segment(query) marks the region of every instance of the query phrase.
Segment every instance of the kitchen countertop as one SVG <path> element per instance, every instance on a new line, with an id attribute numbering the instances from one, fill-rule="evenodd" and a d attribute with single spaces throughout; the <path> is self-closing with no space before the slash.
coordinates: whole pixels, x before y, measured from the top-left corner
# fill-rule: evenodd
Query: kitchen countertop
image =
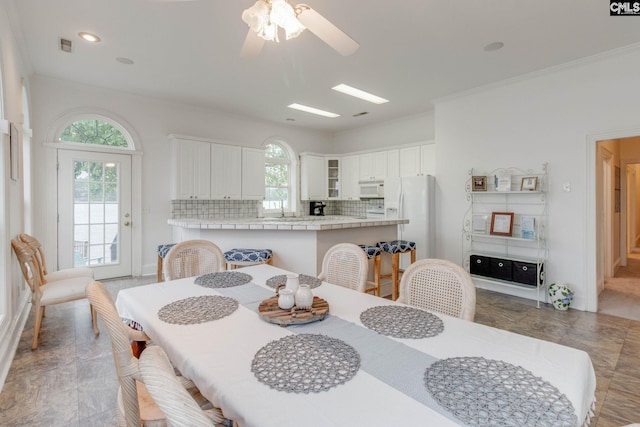
<path id="1" fill-rule="evenodd" d="M 169 219 L 167 224 L 175 226 L 194 229 L 219 229 L 284 230 L 317 231 L 350 228 L 375 227 L 410 223 L 408 219 L 376 219 L 335 215 L 321 216 L 281 217 L 247 218 L 177 219 Z"/>

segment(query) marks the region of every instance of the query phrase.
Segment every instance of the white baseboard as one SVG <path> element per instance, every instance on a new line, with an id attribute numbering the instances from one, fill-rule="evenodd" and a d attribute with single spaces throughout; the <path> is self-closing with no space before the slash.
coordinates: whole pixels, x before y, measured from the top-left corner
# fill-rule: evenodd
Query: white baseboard
<path id="1" fill-rule="evenodd" d="M 25 299 L 21 305 L 22 308 L 19 314 L 0 332 L 0 392 L 4 385 L 5 381 L 13 360 L 20 340 L 21 334 L 27 321 L 31 306 L 30 300 L 30 294 L 27 294 Z"/>

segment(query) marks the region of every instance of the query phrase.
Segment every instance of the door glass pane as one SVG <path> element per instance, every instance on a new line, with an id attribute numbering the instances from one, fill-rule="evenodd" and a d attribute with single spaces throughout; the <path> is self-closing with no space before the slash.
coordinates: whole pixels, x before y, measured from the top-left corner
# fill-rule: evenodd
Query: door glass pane
<path id="1" fill-rule="evenodd" d="M 119 212 L 118 196 L 119 190 L 119 168 L 117 164 L 113 163 L 74 161 L 74 266 L 96 266 L 119 263 L 118 250 Z M 105 203 L 106 198 L 109 202 Z"/>

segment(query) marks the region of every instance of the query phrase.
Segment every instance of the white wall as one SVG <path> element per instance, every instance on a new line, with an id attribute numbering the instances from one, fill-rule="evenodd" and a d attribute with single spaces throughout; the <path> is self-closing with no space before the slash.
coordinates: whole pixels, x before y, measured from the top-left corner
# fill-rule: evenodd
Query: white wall
<path id="1" fill-rule="evenodd" d="M 113 114 L 126 120 L 136 135 L 143 151 L 142 166 L 143 173 L 142 180 L 142 257 L 143 273 L 151 273 L 155 271 L 157 244 L 171 242 L 171 228 L 166 224 L 170 211 L 170 146 L 167 135 L 171 133 L 207 138 L 244 146 L 259 147 L 268 137 L 277 136 L 289 143 L 296 152 L 309 151 L 324 152 L 330 144 L 329 137 L 321 133 L 299 130 L 292 126 L 280 126 L 207 109 L 173 103 L 70 82 L 39 76 L 32 78 L 32 121 L 35 170 L 46 170 L 46 157 L 52 150 L 43 148 L 42 144 L 53 138 L 54 131 L 51 127 L 56 120 L 70 111 L 85 109 L 95 110 Z M 36 175 L 34 184 L 36 191 L 34 206 L 37 212 L 50 212 L 55 203 L 47 193 L 48 183 L 52 178 L 48 172 Z M 41 215 L 36 217 L 34 232 L 37 236 L 49 236 L 43 245 L 49 248 L 55 248 L 55 223 Z"/>
<path id="2" fill-rule="evenodd" d="M 0 190 L 4 197 L 0 205 L 0 240 L 2 245 L 0 252 L 0 385 L 4 382 L 7 373 L 29 310 L 29 293 L 21 275 L 15 255 L 11 251 L 10 239 L 17 237 L 23 229 L 23 180 L 21 176 L 15 181 L 10 179 L 9 132 L 8 123 L 14 124 L 22 135 L 22 78 L 29 73 L 21 58 L 6 10 L 4 1 L 0 1 L 0 63 L 2 67 L 2 117 L 0 117 L 0 138 L 2 145 L 0 152 L 1 167 Z M 18 156 L 22 148 L 20 140 L 18 146 Z"/>
<path id="3" fill-rule="evenodd" d="M 390 146 L 414 143 L 419 142 L 430 141 L 434 139 L 434 111 L 431 110 L 424 113 L 382 123 L 364 128 L 360 128 L 335 134 L 333 138 L 332 151 L 324 151 L 327 153 L 340 154 L 352 152 L 363 151 L 380 148 L 381 150 Z"/>
<path id="4" fill-rule="evenodd" d="M 437 198 L 437 256 L 460 262 L 462 255 L 460 230 L 462 218 L 468 206 L 463 188 L 470 168 L 492 169 L 502 167 L 514 167 L 538 169 L 543 162 L 549 162 L 549 215 L 548 228 L 549 261 L 546 268 L 549 282 L 566 282 L 576 293 L 573 306 L 579 309 L 587 308 L 588 287 L 595 286 L 593 258 L 587 247 L 592 244 L 595 231 L 589 224 L 587 209 L 594 209 L 591 197 L 594 193 L 591 162 L 594 148 L 593 135 L 640 128 L 640 86 L 637 82 L 640 71 L 640 49 L 636 47 L 612 55 L 593 58 L 561 68 L 494 86 L 480 89 L 436 102 L 435 131 L 438 185 Z M 562 192 L 563 183 L 571 183 L 571 192 Z"/>

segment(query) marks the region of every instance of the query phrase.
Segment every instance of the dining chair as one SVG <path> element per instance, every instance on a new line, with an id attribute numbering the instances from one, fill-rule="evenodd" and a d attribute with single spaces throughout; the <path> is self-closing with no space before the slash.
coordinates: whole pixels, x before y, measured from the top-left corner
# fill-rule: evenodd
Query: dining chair
<path id="1" fill-rule="evenodd" d="M 85 287 L 94 279 L 86 277 L 70 277 L 44 283 L 42 281 L 42 276 L 35 252 L 28 244 L 16 239 L 11 239 L 12 248 L 18 260 L 23 276 L 31 291 L 32 296 L 31 300 L 34 307 L 35 318 L 34 325 L 34 334 L 32 342 L 32 350 L 36 349 L 38 345 L 38 338 L 46 306 L 53 305 L 86 298 Z M 97 322 L 96 313 L 93 306 L 89 305 L 95 334 L 99 333 Z"/>
<path id="2" fill-rule="evenodd" d="M 102 282 L 93 281 L 86 288 L 86 294 L 106 327 L 111 341 L 112 353 L 120 386 L 118 391 L 117 404 L 117 411 L 118 425 L 127 427 L 140 426 L 167 426 L 166 417 L 150 395 L 140 375 L 138 360 L 133 353 L 130 341 L 149 341 L 149 337 L 144 332 L 131 328 L 124 323 L 120 317 L 110 294 Z M 185 389 L 189 389 L 193 396 L 204 406 L 214 408 L 211 404 L 203 398 L 193 383 L 184 377 L 180 377 L 181 383 Z"/>
<path id="3" fill-rule="evenodd" d="M 357 245 L 349 243 L 342 243 L 332 246 L 325 254 L 322 264 L 322 271 L 318 277 L 322 281 L 345 287 L 361 292 L 365 292 L 368 276 L 368 259 L 363 250 Z"/>
<path id="4" fill-rule="evenodd" d="M 226 269 L 226 264 L 223 253 L 219 247 L 212 242 L 207 240 L 189 240 L 178 243 L 170 249 L 165 258 L 163 264 L 163 271 L 165 280 L 170 280 L 201 275 L 209 273 L 221 272 Z"/>
<path id="5" fill-rule="evenodd" d="M 40 242 L 37 238 L 25 233 L 19 234 L 19 239 L 33 249 L 35 253 L 35 258 L 39 265 L 42 284 L 52 281 L 76 277 L 87 277 L 93 280 L 94 276 L 93 270 L 88 267 L 76 267 L 49 272 L 46 265 L 46 260 L 44 255 L 44 251 Z"/>
<path id="6" fill-rule="evenodd" d="M 475 285 L 469 273 L 460 266 L 452 262 L 441 259 L 423 259 L 415 262 L 407 268 L 401 279 L 398 302 L 453 316 L 466 320 L 473 321 L 475 316 L 476 296 L 476 290 Z"/>
<path id="7" fill-rule="evenodd" d="M 166 417 L 167 423 L 172 426 L 213 426 L 228 422 L 219 411 L 203 410 L 184 388 L 176 376 L 165 352 L 158 346 L 151 346 L 142 352 L 139 362 L 139 368 L 142 379 L 150 395 Z"/>

